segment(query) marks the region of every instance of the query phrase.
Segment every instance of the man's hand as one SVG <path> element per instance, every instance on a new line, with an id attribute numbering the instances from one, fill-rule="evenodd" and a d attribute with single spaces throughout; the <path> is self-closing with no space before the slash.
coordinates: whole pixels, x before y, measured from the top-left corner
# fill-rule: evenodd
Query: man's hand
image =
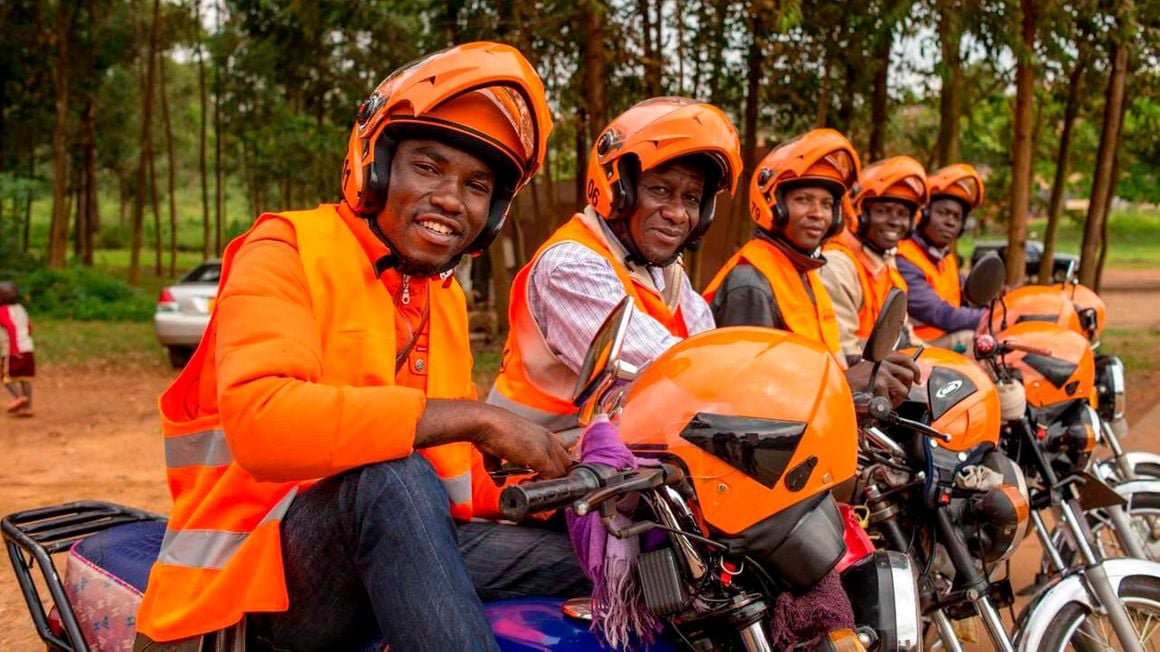
<path id="1" fill-rule="evenodd" d="M 429 399 L 416 431 L 414 448 L 422 448 L 459 441 L 470 441 L 486 455 L 501 459 L 518 466 L 526 466 L 535 470 L 545 479 L 563 476 L 571 464 L 569 453 L 559 438 L 548 430 L 501 408 L 472 400 Z"/>
<path id="2" fill-rule="evenodd" d="M 895 408 L 905 399 L 914 383 L 921 381 L 921 372 L 918 366 L 910 356 L 899 352 L 895 352 L 888 355 L 882 362 L 872 390 L 873 394 L 889 398 Z M 874 365 L 868 361 L 860 361 L 848 369 L 845 374 L 852 391 L 866 391 Z"/>

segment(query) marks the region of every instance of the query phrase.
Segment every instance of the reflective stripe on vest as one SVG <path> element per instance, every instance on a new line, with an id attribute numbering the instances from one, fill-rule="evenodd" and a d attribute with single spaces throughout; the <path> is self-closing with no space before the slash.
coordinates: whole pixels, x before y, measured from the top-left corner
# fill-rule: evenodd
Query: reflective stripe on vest
<path id="1" fill-rule="evenodd" d="M 234 459 L 226 441 L 224 432 L 220 429 L 216 428 L 178 436 L 167 437 L 165 441 L 165 455 L 167 467 L 173 469 L 194 466 L 204 466 L 215 467 L 229 465 Z"/>
<path id="2" fill-rule="evenodd" d="M 165 564 L 192 568 L 215 569 L 224 568 L 249 537 L 249 533 L 213 530 L 181 530 L 177 531 L 166 529 L 157 562 Z M 296 486 L 272 508 L 260 521 L 259 525 L 273 521 L 280 521 L 288 510 L 298 491 Z"/>
<path id="3" fill-rule="evenodd" d="M 834 354 L 840 353 L 839 328 L 831 300 L 815 269 L 804 273 L 809 282 L 812 296 L 807 292 L 803 278 L 786 255 L 775 246 L 763 240 L 753 239 L 748 242 L 726 263 L 709 284 L 704 293 L 705 300 L 711 303 L 715 294 L 729 273 L 743 261 L 754 267 L 768 282 L 784 326 L 788 330 L 802 336 L 822 343 Z M 844 365 L 844 356 L 838 356 Z"/>
<path id="4" fill-rule="evenodd" d="M 512 283 L 509 313 L 510 331 L 505 345 L 501 370 L 489 395 L 489 403 L 501 405 L 549 429 L 560 431 L 576 425 L 577 409 L 571 402 L 578 376 L 553 353 L 531 313 L 527 294 L 532 271 L 542 255 L 553 246 L 565 242 L 575 242 L 590 249 L 604 258 L 620 280 L 626 294 L 632 298 L 637 309 L 655 319 L 676 337 L 688 337 L 687 328 L 680 310 L 670 311 L 660 295 L 635 281 L 623 262 L 611 251 L 602 236 L 592 232 L 583 215 L 578 214 L 554 233 L 537 251 L 530 262 L 519 271 Z"/>
<path id="5" fill-rule="evenodd" d="M 833 250 L 842 252 L 850 258 L 857 272 L 862 292 L 862 303 L 859 309 L 859 325 L 855 336 L 864 341 L 871 332 L 890 289 L 895 287 L 906 293 L 907 285 L 895 266 L 884 259 L 881 263 L 870 256 L 854 235 L 848 231 L 844 231 L 841 235 L 825 245 L 824 250 Z M 875 275 L 871 274 L 870 268 L 879 266 L 883 268 Z"/>
<path id="6" fill-rule="evenodd" d="M 900 242 L 897 254 L 913 264 L 923 272 L 926 282 L 941 299 L 954 308 L 962 307 L 961 284 L 958 262 L 953 253 L 948 253 L 936 265 L 920 244 L 911 238 Z M 915 322 L 914 330 L 921 339 L 929 342 L 945 335 L 946 331 L 933 325 Z"/>

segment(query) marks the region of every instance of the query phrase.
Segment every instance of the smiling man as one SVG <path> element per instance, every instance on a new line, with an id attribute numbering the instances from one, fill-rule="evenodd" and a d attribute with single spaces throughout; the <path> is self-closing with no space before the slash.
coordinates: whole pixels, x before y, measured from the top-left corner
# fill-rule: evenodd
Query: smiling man
<path id="1" fill-rule="evenodd" d="M 511 330 L 504 350 L 503 365 L 488 400 L 556 431 L 566 431 L 576 426 L 576 410 L 570 401 L 588 346 L 603 320 L 625 295 L 633 298 L 635 310 L 623 348 L 623 360 L 642 367 L 679 340 L 715 326 L 708 306 L 692 287 L 678 259 L 683 249 L 697 242 L 711 225 L 717 193 L 734 190 L 741 167 L 738 135 L 730 120 L 716 107 L 677 97 L 647 99 L 624 112 L 604 129 L 590 154 L 587 172 L 587 207 L 554 233 L 513 280 L 510 308 Z"/>
<path id="2" fill-rule="evenodd" d="M 827 244 L 824 250 L 828 262 L 820 271 L 821 279 L 830 295 L 838 321 L 840 346 L 847 356 L 859 356 L 890 289 L 895 287 L 906 292 L 907 286 L 897 268 L 894 255 L 899 242 L 911 232 L 917 212 L 926 204 L 928 197 L 925 169 L 911 157 L 898 156 L 879 161 L 863 169 L 851 194 L 853 216 L 848 229 Z M 908 320 L 904 340 L 917 341 Z"/>
<path id="3" fill-rule="evenodd" d="M 169 482 L 174 502 L 161 550 L 138 614 L 139 649 L 216 649 L 249 642 L 273 649 L 357 649 L 378 641 L 396 649 L 480 650 L 497 648 L 480 600 L 532 595 L 580 596 L 588 587 L 563 533 L 477 521 L 497 513 L 498 488 L 483 470 L 484 453 L 532 467 L 547 477 L 561 476 L 570 462 L 567 451 L 547 429 L 474 399 L 465 299 L 450 272 L 463 254 L 479 254 L 494 242 L 514 195 L 538 172 L 552 125 L 541 81 L 521 53 L 505 45 L 472 43 L 436 53 L 390 75 L 359 109 L 340 178 L 343 200 L 305 211 L 265 214 L 225 251 L 219 302 L 207 331 L 189 364 L 160 398 Z"/>
<path id="4" fill-rule="evenodd" d="M 962 352 L 968 352 L 976 330 L 985 314 L 986 309 L 966 307 L 962 303 L 962 280 L 954 247 L 955 242 L 963 232 L 969 212 L 983 202 L 983 182 L 977 171 L 968 164 L 955 164 L 941 169 L 928 177 L 930 203 L 922 212 L 913 236 L 901 242 L 898 248 L 898 267 L 908 286 L 908 310 L 918 337 L 929 344 Z"/>

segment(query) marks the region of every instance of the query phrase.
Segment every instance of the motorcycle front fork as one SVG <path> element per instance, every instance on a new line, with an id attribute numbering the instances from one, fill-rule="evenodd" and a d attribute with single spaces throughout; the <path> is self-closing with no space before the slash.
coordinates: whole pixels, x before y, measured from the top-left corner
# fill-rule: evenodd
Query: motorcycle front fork
<path id="1" fill-rule="evenodd" d="M 1082 577 L 1086 588 L 1098 610 L 1106 614 L 1123 649 L 1127 652 L 1142 652 L 1142 647 L 1124 604 L 1116 593 L 1096 552 L 1091 543 L 1092 533 L 1074 499 L 1061 501 L 1058 512 L 1071 535 L 1076 549 L 1083 561 Z M 1052 564 L 1061 575 L 1068 569 L 1052 540 L 1049 532 L 1038 511 L 1032 510 L 1031 517 L 1038 536 Z"/>

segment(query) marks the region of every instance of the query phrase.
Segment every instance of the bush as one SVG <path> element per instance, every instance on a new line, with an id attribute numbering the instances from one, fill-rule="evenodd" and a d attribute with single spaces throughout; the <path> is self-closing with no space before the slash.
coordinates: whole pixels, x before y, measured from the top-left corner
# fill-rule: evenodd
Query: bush
<path id="1" fill-rule="evenodd" d="M 98 270 L 90 268 L 72 268 L 61 270 L 42 268 L 15 278 L 26 306 L 33 317 L 39 316 L 85 320 L 124 321 L 148 321 L 155 310 L 154 300 L 137 289 Z"/>

